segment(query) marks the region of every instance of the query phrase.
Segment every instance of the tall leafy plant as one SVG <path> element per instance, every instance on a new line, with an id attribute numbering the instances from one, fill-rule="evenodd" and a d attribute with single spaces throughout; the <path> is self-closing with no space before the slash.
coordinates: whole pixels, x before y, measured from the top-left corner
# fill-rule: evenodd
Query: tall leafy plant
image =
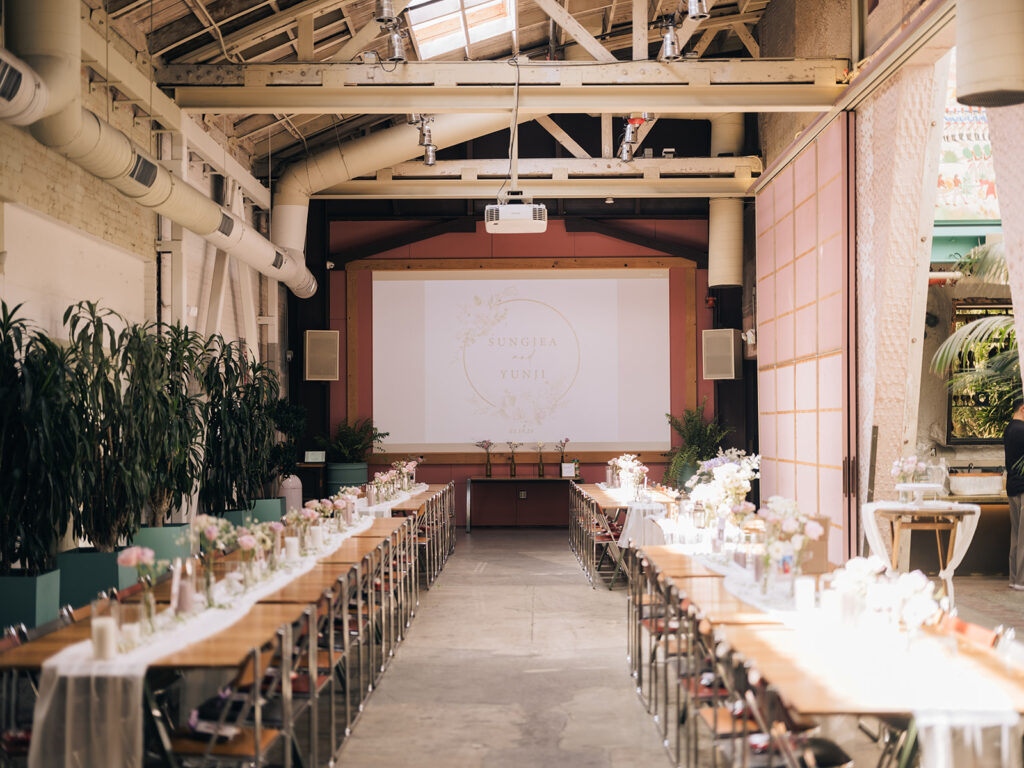
<path id="1" fill-rule="evenodd" d="M 161 526 L 176 507 L 195 490 L 202 467 L 205 409 L 199 386 L 199 366 L 203 359 L 204 345 L 200 334 L 178 323 L 173 325 L 152 325 L 134 328 L 129 337 L 129 358 L 151 359 L 154 368 L 162 368 L 158 385 L 145 380 L 137 381 L 133 374 L 130 385 L 151 398 L 146 426 L 144 458 L 150 477 L 149 509 L 148 524 Z M 136 365 L 132 373 L 142 371 Z"/>
<path id="2" fill-rule="evenodd" d="M 208 513 L 222 515 L 228 510 L 244 508 L 261 495 L 268 478 L 271 451 L 274 444 L 274 423 L 272 410 L 279 396 L 279 382 L 273 371 L 259 362 L 249 362 L 244 345 L 215 336 L 208 340 L 202 370 L 202 385 L 207 398 L 206 407 L 207 421 L 200 489 L 200 499 Z"/>
<path id="3" fill-rule="evenodd" d="M 277 432 L 281 435 L 281 440 L 274 445 L 271 452 L 269 472 L 271 480 L 281 477 L 286 477 L 295 473 L 299 457 L 299 440 L 305 429 L 306 421 L 306 410 L 303 406 L 291 403 L 286 399 L 279 399 L 273 409 L 272 415 Z"/>
<path id="4" fill-rule="evenodd" d="M 683 473 L 700 462 L 715 457 L 723 439 L 729 434 L 730 430 L 720 425 L 715 417 L 705 421 L 704 411 L 706 402 L 705 398 L 698 407 L 685 410 L 679 418 L 671 414 L 666 414 L 669 424 L 681 438 L 681 445 L 668 455 L 670 459 L 664 477 L 665 484 L 675 484 Z"/>
<path id="5" fill-rule="evenodd" d="M 59 540 L 67 530 L 75 501 L 79 496 L 80 475 L 69 469 L 75 467 L 82 456 L 78 416 L 71 393 L 72 380 L 71 351 L 56 344 L 18 315 L 18 305 L 12 309 L 3 301 L 0 305 L 0 479 L 0 575 L 8 575 L 15 569 L 28 575 L 36 575 L 56 567 L 56 553 Z"/>
<path id="6" fill-rule="evenodd" d="M 117 313 L 91 302 L 81 302 L 67 309 L 63 319 L 69 334 L 72 380 L 71 396 L 76 410 L 84 452 L 76 468 L 82 482 L 73 517 L 75 535 L 88 537 L 100 551 L 112 551 L 121 537 L 131 538 L 140 526 L 143 509 L 149 497 L 151 482 L 147 460 L 148 430 L 152 428 L 151 408 L 162 384 L 163 363 L 152 345 L 139 339 L 140 329 L 131 326 Z"/>
<path id="7" fill-rule="evenodd" d="M 1019 354 L 1013 315 L 992 315 L 966 323 L 951 334 L 940 346 L 933 356 L 931 363 L 932 370 L 947 379 L 947 385 L 954 394 L 969 396 L 984 394 L 988 406 L 971 409 L 974 422 L 972 431 L 976 433 L 988 432 L 999 435 L 1012 415 L 1014 398 L 1020 393 L 1022 384 L 1019 361 Z M 973 249 L 956 265 L 967 278 L 984 283 L 1005 285 L 1009 281 L 1003 242 L 985 243 Z"/>
<path id="8" fill-rule="evenodd" d="M 345 463 L 364 463 L 375 446 L 380 445 L 389 433 L 378 430 L 369 417 L 361 420 L 356 420 L 350 423 L 346 419 L 339 423 L 333 436 L 329 438 L 321 436 L 317 438 L 317 444 L 326 450 L 328 462 Z"/>

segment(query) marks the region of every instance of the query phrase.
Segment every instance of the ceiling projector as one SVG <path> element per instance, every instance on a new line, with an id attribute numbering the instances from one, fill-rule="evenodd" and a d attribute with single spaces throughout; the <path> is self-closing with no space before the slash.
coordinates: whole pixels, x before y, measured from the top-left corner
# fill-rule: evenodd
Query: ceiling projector
<path id="1" fill-rule="evenodd" d="M 530 203 L 488 204 L 485 209 L 485 228 L 488 233 L 501 234 L 532 233 L 542 233 L 546 231 L 547 223 L 547 210 L 545 205 Z"/>

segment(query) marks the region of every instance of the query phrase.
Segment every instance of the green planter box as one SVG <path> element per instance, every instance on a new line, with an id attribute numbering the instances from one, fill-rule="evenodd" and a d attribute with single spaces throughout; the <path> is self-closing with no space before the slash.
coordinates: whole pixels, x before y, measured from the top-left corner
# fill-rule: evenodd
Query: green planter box
<path id="1" fill-rule="evenodd" d="M 163 559 L 171 561 L 178 557 L 186 559 L 191 555 L 191 548 L 188 539 L 188 524 L 166 524 L 160 527 L 142 527 L 135 536 L 132 542 L 133 546 L 147 547 L 153 550 L 157 560 Z"/>
<path id="2" fill-rule="evenodd" d="M 342 487 L 364 485 L 368 479 L 368 466 L 366 462 L 360 463 L 327 463 L 326 468 L 326 483 L 328 496 L 333 496 Z"/>
<path id="3" fill-rule="evenodd" d="M 16 575 L 0 576 L 0 627 L 23 623 L 30 628 L 38 626 L 54 620 L 58 617 L 60 604 L 61 571 L 56 569 L 36 576 Z"/>
<path id="4" fill-rule="evenodd" d="M 99 592 L 115 587 L 120 590 L 135 584 L 138 580 L 137 570 L 133 567 L 122 567 L 117 564 L 118 551 L 112 552 L 100 552 L 93 548 L 80 548 L 58 553 L 58 565 L 61 571 L 60 588 L 60 605 L 69 604 L 76 608 L 87 604 L 96 597 Z"/>
<path id="5" fill-rule="evenodd" d="M 248 510 L 238 510 L 228 511 L 224 517 L 235 525 L 247 525 L 252 521 L 257 523 L 266 522 L 280 521 L 286 512 L 284 496 L 266 499 L 256 499 Z"/>

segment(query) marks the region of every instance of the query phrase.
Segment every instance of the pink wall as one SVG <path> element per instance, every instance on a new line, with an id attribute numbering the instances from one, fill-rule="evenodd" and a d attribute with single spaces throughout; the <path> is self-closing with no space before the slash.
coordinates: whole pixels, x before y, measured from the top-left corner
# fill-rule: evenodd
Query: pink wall
<path id="1" fill-rule="evenodd" d="M 844 452 L 845 312 L 844 277 L 848 259 L 846 146 L 845 121 L 839 118 L 756 196 L 757 271 L 758 401 L 762 499 L 775 494 L 796 499 L 803 512 L 830 517 L 829 556 L 834 563 L 845 560 L 846 520 L 842 483 Z"/>
<path id="2" fill-rule="evenodd" d="M 380 254 L 379 259 L 526 258 L 542 259 L 607 257 L 618 258 L 661 256 L 665 254 L 595 233 L 567 233 L 561 220 L 550 221 L 547 233 L 539 235 L 494 236 L 484 232 L 482 222 L 474 233 L 448 233 Z M 670 344 L 672 349 L 670 398 L 672 411 L 677 414 L 707 397 L 707 413 L 714 413 L 714 383 L 702 380 L 700 368 L 699 329 L 711 327 L 712 314 L 704 302 L 707 291 L 707 270 L 670 269 Z M 359 417 L 372 415 L 372 338 L 371 271 L 358 272 L 358 370 Z M 347 319 L 347 275 L 339 269 L 330 274 L 330 327 L 341 331 L 342 345 L 340 379 L 330 385 L 330 417 L 332 426 L 347 417 L 346 355 Z M 424 226 L 425 222 L 359 222 L 332 222 L 330 229 L 330 253 L 338 255 L 349 249 Z M 707 221 L 631 220 L 614 223 L 637 232 L 698 249 L 707 248 Z M 464 524 L 466 478 L 483 474 L 483 460 L 478 464 L 452 464 L 426 463 L 417 473 L 418 478 L 431 483 L 455 482 L 458 521 Z M 519 477 L 537 476 L 536 455 L 525 452 L 517 463 Z M 604 463 L 583 464 L 580 469 L 586 482 L 604 481 Z M 660 479 L 665 464 L 653 461 L 655 456 L 642 457 L 651 468 L 651 477 Z M 508 476 L 508 464 L 494 463 L 495 476 Z M 554 477 L 556 465 L 548 464 L 544 474 Z M 695 375 L 690 359 L 697 361 Z M 382 468 L 371 464 L 371 472 Z"/>

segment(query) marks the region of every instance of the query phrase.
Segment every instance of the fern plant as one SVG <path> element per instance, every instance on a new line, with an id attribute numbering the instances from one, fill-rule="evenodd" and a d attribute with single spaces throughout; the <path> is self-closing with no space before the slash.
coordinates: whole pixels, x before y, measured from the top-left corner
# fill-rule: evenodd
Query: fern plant
<path id="1" fill-rule="evenodd" d="M 732 430 L 719 424 L 716 418 L 705 420 L 704 414 L 706 402 L 706 397 L 697 408 L 685 410 L 679 418 L 671 414 L 666 414 L 669 424 L 681 438 L 681 445 L 667 455 L 669 460 L 663 480 L 664 484 L 680 486 L 688 479 L 687 472 L 692 475 L 698 463 L 714 457 L 724 439 Z"/>

